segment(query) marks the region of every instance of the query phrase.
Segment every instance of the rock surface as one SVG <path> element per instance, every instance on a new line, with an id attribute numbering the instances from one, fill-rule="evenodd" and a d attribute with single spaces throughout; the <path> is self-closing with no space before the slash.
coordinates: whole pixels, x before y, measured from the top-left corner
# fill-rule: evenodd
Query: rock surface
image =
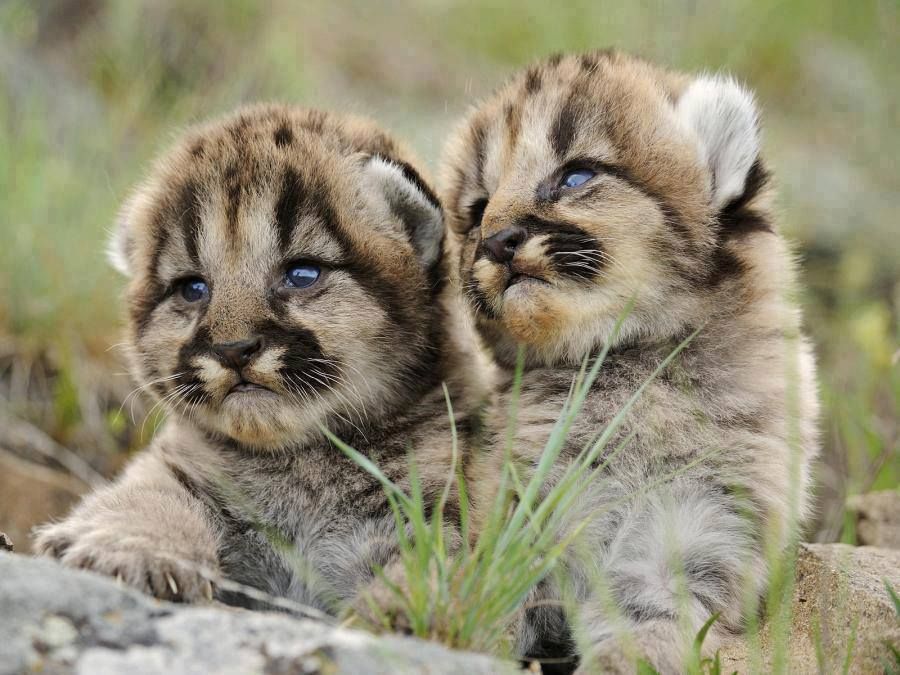
<path id="1" fill-rule="evenodd" d="M 785 645 L 790 673 L 799 674 L 842 671 L 852 641 L 850 673 L 882 673 L 889 653 L 885 641 L 900 647 L 900 620 L 885 587 L 885 581 L 900 590 L 900 551 L 870 547 L 856 547 L 840 544 L 810 544 L 801 546 L 797 562 L 792 621 Z M 759 637 L 759 645 L 755 648 L 745 640 L 737 640 L 722 650 L 723 673 L 759 671 L 753 664 L 761 666 L 763 672 L 772 672 L 773 656 L 777 639 L 771 626 L 762 626 Z M 817 657 L 817 641 L 822 649 Z"/>
<path id="2" fill-rule="evenodd" d="M 0 675 L 26 672 L 107 674 L 258 673 L 273 675 L 292 673 L 373 673 L 377 674 L 428 673 L 465 673 L 469 675 L 518 672 L 517 666 L 481 655 L 454 651 L 412 638 L 374 636 L 282 614 L 246 611 L 220 606 L 190 607 L 158 602 L 94 574 L 66 569 L 52 561 L 0 552 Z"/>
<path id="3" fill-rule="evenodd" d="M 856 518 L 856 528 L 857 540 L 860 545 L 875 546 L 886 548 L 900 549 L 900 491 L 886 490 L 853 496 L 847 500 L 847 509 Z"/>
<path id="4" fill-rule="evenodd" d="M 412 638 L 370 635 L 284 614 L 246 611 L 218 605 L 190 607 L 159 602 L 128 589 L 107 578 L 61 567 L 53 561 L 0 552 L 0 675 L 25 672 L 104 674 L 121 673 L 178 675 L 182 673 L 414 673 L 520 673 L 516 665 L 481 655 L 454 651 Z M 790 673 L 841 672 L 852 639 L 850 673 L 882 673 L 889 653 L 884 641 L 900 646 L 900 620 L 886 591 L 885 581 L 900 589 L 900 550 L 840 545 L 802 545 L 798 558 L 792 622 L 785 647 Z M 771 672 L 777 639 L 771 626 L 762 626 L 757 644 L 738 639 L 722 649 L 723 672 Z"/>

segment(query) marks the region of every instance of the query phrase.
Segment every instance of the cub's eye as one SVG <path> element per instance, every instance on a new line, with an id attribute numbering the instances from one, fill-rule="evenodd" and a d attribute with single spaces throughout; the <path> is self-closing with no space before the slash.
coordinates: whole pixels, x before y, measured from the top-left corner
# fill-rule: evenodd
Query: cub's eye
<path id="1" fill-rule="evenodd" d="M 208 298 L 210 293 L 208 285 L 203 279 L 197 277 L 193 277 L 183 280 L 180 284 L 180 293 L 183 299 L 190 303 L 200 302 Z"/>
<path id="2" fill-rule="evenodd" d="M 559 186 L 561 188 L 575 188 L 582 185 L 596 175 L 595 172 L 589 169 L 576 169 L 565 174 L 560 181 Z"/>
<path id="3" fill-rule="evenodd" d="M 285 286 L 292 288 L 307 288 L 313 285 L 319 278 L 321 274 L 321 270 L 318 265 L 308 264 L 293 264 L 287 268 L 285 276 Z"/>
<path id="4" fill-rule="evenodd" d="M 469 226 L 470 230 L 480 227 L 488 203 L 488 199 L 480 199 L 472 204 L 469 208 Z"/>

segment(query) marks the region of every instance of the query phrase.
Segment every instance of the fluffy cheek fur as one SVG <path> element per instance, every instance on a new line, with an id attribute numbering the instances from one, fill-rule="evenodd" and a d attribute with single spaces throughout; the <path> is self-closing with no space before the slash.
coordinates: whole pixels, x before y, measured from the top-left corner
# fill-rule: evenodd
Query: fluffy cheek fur
<path id="1" fill-rule="evenodd" d="M 201 353 L 189 359 L 189 372 L 179 371 L 179 352 L 192 341 L 198 328 L 197 320 L 161 306 L 155 312 L 149 326 L 138 339 L 133 360 L 135 375 L 169 412 L 191 418 L 206 428 L 258 449 L 273 449 L 304 441 L 331 412 L 352 423 L 360 421 L 365 412 L 377 410 L 388 393 L 385 389 L 398 362 L 403 362 L 403 340 L 392 339 L 387 315 L 372 297 L 336 272 L 330 292 L 307 302 L 289 305 L 282 321 L 306 330 L 317 336 L 323 355 L 287 369 L 287 347 L 270 346 L 243 370 L 244 378 L 268 388 L 270 392 L 230 393 L 232 387 L 241 380 L 234 370 L 224 367 L 212 354 Z M 367 321 L 358 320 L 364 306 Z"/>
<path id="2" fill-rule="evenodd" d="M 665 309 L 663 299 L 670 296 L 664 263 L 664 251 L 655 252 L 652 241 L 665 239 L 663 219 L 653 210 L 637 208 L 620 209 L 615 214 L 620 222 L 600 214 L 590 214 L 597 225 L 587 230 L 601 242 L 604 264 L 592 279 L 573 279 L 557 273 L 545 248 L 545 238 L 541 236 L 531 238 L 515 256 L 514 271 L 536 276 L 547 281 L 524 281 L 506 289 L 510 273 L 505 267 L 480 256 L 468 269 L 464 261 L 474 259 L 477 242 L 465 241 L 461 276 L 469 278 L 470 296 L 480 297 L 484 306 L 477 311 L 478 327 L 502 362 L 513 362 L 518 345 L 526 345 L 530 363 L 578 362 L 597 347 L 598 343 L 609 338 L 617 321 L 632 302 L 632 314 L 643 316 Z M 632 321 L 623 326 L 622 338 L 629 332 Z"/>

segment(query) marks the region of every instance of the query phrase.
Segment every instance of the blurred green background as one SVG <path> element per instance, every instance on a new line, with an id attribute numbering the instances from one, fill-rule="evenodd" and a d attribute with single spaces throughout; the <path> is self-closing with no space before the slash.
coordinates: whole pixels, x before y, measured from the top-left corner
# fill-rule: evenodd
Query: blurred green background
<path id="1" fill-rule="evenodd" d="M 11 481 L 34 480 L 29 496 L 46 489 L 80 492 L 85 486 L 62 475 L 60 462 L 79 474 L 70 450 L 107 475 L 152 434 L 157 418 L 137 395 L 122 405 L 132 388 L 118 348 L 121 280 L 106 264 L 102 250 L 117 208 L 150 159 L 184 125 L 253 100 L 276 99 L 366 114 L 409 139 L 433 169 L 448 131 L 468 105 L 532 59 L 554 52 L 616 46 L 685 70 L 729 70 L 755 89 L 764 112 L 765 149 L 780 185 L 783 228 L 796 242 L 804 276 L 803 305 L 820 361 L 824 450 L 818 473 L 821 509 L 810 538 L 854 540 L 843 509 L 847 494 L 897 486 L 900 479 L 900 374 L 898 332 L 900 312 L 900 5 L 894 0 L 852 2 L 747 0 L 555 4 L 540 0 L 489 2 L 426 0 L 414 3 L 248 1 L 0 0 L 0 414 L 0 529 L 55 514 L 61 506 L 48 497 L 29 515 L 11 504 Z"/>

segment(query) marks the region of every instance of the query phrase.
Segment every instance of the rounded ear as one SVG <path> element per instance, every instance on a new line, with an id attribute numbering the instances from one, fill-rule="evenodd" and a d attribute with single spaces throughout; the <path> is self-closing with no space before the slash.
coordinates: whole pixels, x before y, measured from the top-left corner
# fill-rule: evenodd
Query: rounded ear
<path id="1" fill-rule="evenodd" d="M 424 267 L 429 268 L 441 257 L 444 229 L 443 211 L 438 198 L 413 167 L 407 163 L 373 154 L 366 162 L 364 170 L 372 185 L 385 197 L 392 212 L 402 223 L 406 233 Z"/>
<path id="2" fill-rule="evenodd" d="M 138 186 L 126 200 L 120 209 L 110 234 L 106 250 L 108 260 L 115 269 L 125 276 L 131 276 L 133 269 L 133 260 L 135 244 L 134 231 L 134 223 L 139 214 L 139 208 L 145 201 L 143 186 Z"/>
<path id="3" fill-rule="evenodd" d="M 115 269 L 125 276 L 130 276 L 131 272 L 130 258 L 133 242 L 129 230 L 129 217 L 131 210 L 130 200 L 120 209 L 109 238 L 106 251 L 108 260 Z"/>
<path id="4" fill-rule="evenodd" d="M 682 122 L 693 131 L 699 141 L 702 153 L 712 175 L 712 202 L 715 209 L 719 210 L 744 193 L 750 171 L 759 156 L 760 144 L 757 108 L 752 94 L 730 77 L 718 76 L 703 76 L 693 81 L 684 92 L 676 104 L 676 112 Z"/>

